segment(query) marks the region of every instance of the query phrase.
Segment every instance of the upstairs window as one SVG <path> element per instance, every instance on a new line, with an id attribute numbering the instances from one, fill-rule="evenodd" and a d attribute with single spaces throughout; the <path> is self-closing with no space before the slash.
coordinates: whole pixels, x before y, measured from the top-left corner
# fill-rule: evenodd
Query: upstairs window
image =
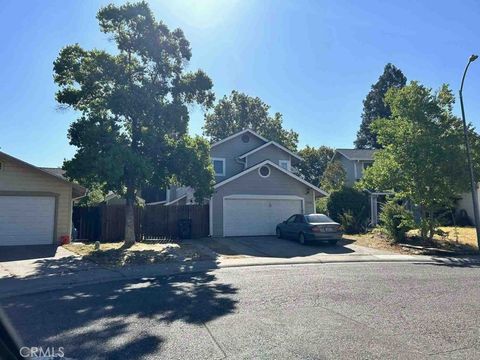
<path id="1" fill-rule="evenodd" d="M 225 176 L 225 159 L 223 158 L 212 158 L 212 162 L 216 177 L 217 176 Z"/>
<path id="2" fill-rule="evenodd" d="M 285 169 L 286 170 L 290 170 L 290 161 L 288 160 L 279 160 L 279 166 Z"/>

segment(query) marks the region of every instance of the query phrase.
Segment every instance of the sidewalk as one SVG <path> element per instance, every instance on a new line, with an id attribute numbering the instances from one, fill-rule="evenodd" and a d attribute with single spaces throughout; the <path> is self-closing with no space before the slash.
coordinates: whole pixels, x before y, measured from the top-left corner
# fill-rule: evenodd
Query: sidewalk
<path id="1" fill-rule="evenodd" d="M 288 258 L 258 257 L 244 257 L 240 258 L 221 256 L 214 260 L 171 262 L 157 264 L 112 268 L 103 267 L 89 261 L 85 261 L 79 256 L 63 250 L 62 256 L 52 259 L 41 259 L 36 261 L 43 271 L 39 274 L 35 274 L 32 270 L 32 260 L 11 262 L 0 263 L 0 299 L 18 295 L 22 295 L 61 289 L 70 288 L 77 286 L 123 280 L 212 271 L 216 269 L 255 266 L 281 265 L 317 264 L 385 262 L 408 263 L 431 263 L 449 266 L 480 266 L 480 257 L 476 256 L 457 258 L 442 258 L 430 256 L 390 254 L 358 254 L 336 255 L 332 254 L 318 255 L 313 258 L 296 257 Z"/>

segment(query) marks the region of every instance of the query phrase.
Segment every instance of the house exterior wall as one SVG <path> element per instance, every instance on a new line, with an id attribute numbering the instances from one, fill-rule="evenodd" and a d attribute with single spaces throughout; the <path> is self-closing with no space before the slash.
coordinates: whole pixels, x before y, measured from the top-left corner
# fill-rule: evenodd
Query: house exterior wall
<path id="1" fill-rule="evenodd" d="M 335 160 L 339 161 L 345 171 L 345 185 L 350 187 L 353 186 L 356 180 L 355 177 L 354 163 L 350 160 L 341 155 L 336 155 Z"/>
<path id="2" fill-rule="evenodd" d="M 212 197 L 211 206 L 214 205 L 211 210 L 212 224 L 212 235 L 219 237 L 223 236 L 223 197 L 236 194 L 249 195 L 295 195 L 304 198 L 304 213 L 313 213 L 315 209 L 313 190 L 309 187 L 279 170 L 269 166 L 271 172 L 269 177 L 265 178 L 261 177 L 256 169 L 218 188 Z"/>
<path id="3" fill-rule="evenodd" d="M 216 182 L 222 181 L 244 170 L 244 165 L 236 160 L 240 155 L 244 154 L 265 143 L 265 142 L 252 134 L 248 134 L 250 139 L 249 143 L 244 143 L 242 140 L 242 135 L 237 136 L 212 148 L 210 154 L 212 158 L 225 158 L 225 176 L 216 176 Z"/>
<path id="4" fill-rule="evenodd" d="M 460 195 L 460 199 L 458 200 L 456 204 L 456 208 L 457 212 L 463 209 L 464 210 L 466 211 L 469 218 L 472 224 L 476 223 L 475 222 L 474 220 L 473 203 L 472 196 L 471 192 L 467 192 Z M 477 186 L 477 197 L 480 195 L 479 192 L 480 187 Z M 479 208 L 480 206 L 480 199 L 478 199 L 479 201 Z"/>
<path id="5" fill-rule="evenodd" d="M 56 215 L 55 242 L 63 235 L 71 235 L 72 219 L 72 185 L 71 185 L 46 174 L 32 170 L 28 167 L 13 161 L 5 159 L 0 156 L 0 160 L 3 164 L 3 168 L 0 172 L 0 195 L 22 195 L 22 193 L 34 195 L 34 194 L 56 196 Z"/>
<path id="6" fill-rule="evenodd" d="M 274 145 L 270 145 L 246 157 L 247 161 L 247 167 L 253 166 L 265 160 L 270 160 L 279 166 L 279 160 L 290 160 L 292 166 L 292 160 L 298 160 L 295 158 L 291 159 L 291 155 Z"/>
<path id="7" fill-rule="evenodd" d="M 350 160 L 342 155 L 337 153 L 335 156 L 335 160 L 339 161 L 342 165 L 342 166 L 346 173 L 345 181 L 345 185 L 351 187 L 355 184 L 355 182 L 363 177 L 364 168 L 363 170 L 364 163 L 372 164 L 374 161 L 364 160 Z"/>

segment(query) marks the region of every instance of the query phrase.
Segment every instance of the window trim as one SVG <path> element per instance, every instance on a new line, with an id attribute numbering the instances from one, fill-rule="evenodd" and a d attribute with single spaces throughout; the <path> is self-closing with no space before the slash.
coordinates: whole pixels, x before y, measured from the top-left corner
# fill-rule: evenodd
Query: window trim
<path id="1" fill-rule="evenodd" d="M 260 177 L 264 178 L 268 178 L 270 176 L 271 172 L 271 171 L 270 167 L 265 164 L 265 165 L 260 166 L 258 169 L 258 173 Z M 268 174 L 264 176 L 264 175 L 261 174 L 261 170 L 264 166 L 265 167 L 268 169 Z"/>
<path id="2" fill-rule="evenodd" d="M 222 163 L 222 173 L 219 173 L 215 172 L 215 177 L 216 176 L 225 176 L 226 172 L 226 163 L 225 158 L 212 157 L 211 159 L 212 161 L 212 167 L 215 160 L 216 161 L 221 161 Z M 214 170 L 215 171 L 215 167 Z"/>
<path id="3" fill-rule="evenodd" d="M 283 160 L 279 160 L 279 166 L 283 168 L 282 165 L 282 163 L 287 165 L 287 167 L 283 169 L 290 171 L 291 169 L 291 164 L 290 160 L 286 159 L 281 159 Z"/>

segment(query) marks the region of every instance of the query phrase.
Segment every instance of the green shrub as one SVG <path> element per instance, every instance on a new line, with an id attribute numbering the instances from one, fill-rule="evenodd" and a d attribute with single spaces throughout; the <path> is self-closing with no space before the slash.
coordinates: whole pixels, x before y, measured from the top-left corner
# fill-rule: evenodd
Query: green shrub
<path id="1" fill-rule="evenodd" d="M 379 218 L 381 227 L 384 231 L 389 239 L 393 242 L 399 242 L 404 240 L 406 233 L 410 230 L 414 228 L 414 222 L 412 213 L 403 206 L 394 201 L 390 200 L 383 205 L 381 211 Z"/>
<path id="2" fill-rule="evenodd" d="M 327 214 L 328 214 L 327 203 L 328 201 L 328 197 L 321 197 L 323 198 L 318 198 L 316 201 L 316 213 Z"/>
<path id="3" fill-rule="evenodd" d="M 348 234 L 354 234 L 360 232 L 363 228 L 363 224 L 359 223 L 359 218 L 355 217 L 350 209 L 347 211 L 339 215 L 339 221 L 343 228 L 345 233 Z"/>
<path id="4" fill-rule="evenodd" d="M 366 228 L 369 216 L 369 198 L 367 194 L 358 190 L 351 188 L 343 187 L 343 188 L 332 193 L 329 197 L 327 203 L 328 215 L 334 220 L 342 224 L 346 233 L 356 233 L 363 232 Z"/>

